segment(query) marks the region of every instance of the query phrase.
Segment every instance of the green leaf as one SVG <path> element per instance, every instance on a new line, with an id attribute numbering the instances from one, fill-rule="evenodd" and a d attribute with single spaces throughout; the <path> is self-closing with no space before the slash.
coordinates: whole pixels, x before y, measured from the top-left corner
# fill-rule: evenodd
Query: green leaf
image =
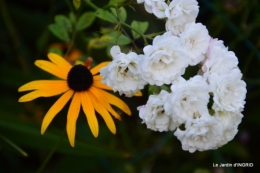
<path id="1" fill-rule="evenodd" d="M 126 45 L 130 43 L 131 43 L 131 41 L 128 37 L 123 34 L 118 32 L 119 31 L 115 31 L 104 35 L 100 38 L 100 41 L 102 41 L 114 44 L 122 45 Z"/>
<path id="2" fill-rule="evenodd" d="M 107 43 L 103 41 L 102 41 L 98 38 L 94 38 L 90 40 L 87 47 L 88 50 L 95 49 L 99 49 L 103 48 L 107 46 Z"/>
<path id="3" fill-rule="evenodd" d="M 76 30 L 78 31 L 83 30 L 90 26 L 93 22 L 95 19 L 95 13 L 91 12 L 86 12 L 84 13 L 80 16 L 76 25 Z"/>
<path id="4" fill-rule="evenodd" d="M 127 13 L 124 7 L 122 7 L 118 9 L 119 13 L 120 17 L 119 15 L 121 21 L 125 22 L 127 17 Z M 116 9 L 115 8 L 111 8 L 112 13 L 117 17 L 118 17 L 117 14 Z"/>
<path id="5" fill-rule="evenodd" d="M 116 5 L 117 6 L 122 4 L 127 0 L 110 0 L 109 3 L 109 5 Z"/>
<path id="6" fill-rule="evenodd" d="M 158 94 L 160 89 L 159 86 L 153 85 L 149 85 L 148 88 L 148 94 L 151 95 Z"/>
<path id="7" fill-rule="evenodd" d="M 132 27 L 137 30 L 141 33 L 143 34 L 146 30 L 147 30 L 148 26 L 149 23 L 147 21 L 143 22 L 135 21 L 135 20 L 131 23 L 131 27 Z M 135 39 L 139 38 L 141 35 L 132 30 L 132 34 L 134 38 Z"/>
<path id="8" fill-rule="evenodd" d="M 50 24 L 48 27 L 49 30 L 57 37 L 66 42 L 69 42 L 70 40 L 69 34 L 68 33 L 65 28 L 60 25 L 61 24 L 56 23 L 54 24 Z"/>
<path id="9" fill-rule="evenodd" d="M 76 21 L 76 17 L 74 13 L 70 12 L 69 15 L 69 19 L 72 24 L 74 24 Z"/>
<path id="10" fill-rule="evenodd" d="M 167 91 L 168 92 L 170 92 L 170 88 L 166 85 L 165 84 L 161 86 L 160 87 L 160 88 Z"/>
<path id="11" fill-rule="evenodd" d="M 8 111 L 1 110 L 0 120 L 0 130 L 3 135 L 7 137 L 14 142 L 19 145 L 37 149 L 46 149 L 51 150 L 53 147 L 61 137 L 62 132 L 60 131 L 49 129 L 46 131 L 44 135 L 40 135 L 40 126 L 23 120 L 18 118 L 18 116 L 9 115 Z M 123 153 L 117 150 L 113 150 L 101 145 L 96 143 L 91 140 L 76 140 L 74 148 L 70 146 L 68 139 L 62 140 L 60 145 L 57 149 L 57 152 L 64 153 L 66 154 L 91 156 L 114 157 L 120 158 L 128 156 L 128 153 Z"/>
<path id="12" fill-rule="evenodd" d="M 55 18 L 56 23 L 65 28 L 67 31 L 72 32 L 72 24 L 68 18 L 66 16 L 62 15 L 56 15 Z"/>
<path id="13" fill-rule="evenodd" d="M 73 0 L 73 4 L 76 10 L 78 10 L 78 8 L 79 8 L 81 4 L 81 0 Z"/>
<path id="14" fill-rule="evenodd" d="M 95 15 L 99 18 L 106 21 L 113 23 L 117 23 L 118 22 L 116 18 L 113 14 L 106 10 L 101 9 L 97 9 L 99 10 L 96 10 Z"/>

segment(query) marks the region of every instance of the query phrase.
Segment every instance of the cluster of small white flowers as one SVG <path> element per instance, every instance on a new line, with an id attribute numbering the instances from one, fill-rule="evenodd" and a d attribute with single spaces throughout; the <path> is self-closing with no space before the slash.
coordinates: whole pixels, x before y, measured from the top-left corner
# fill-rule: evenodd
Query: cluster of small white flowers
<path id="1" fill-rule="evenodd" d="M 172 0 L 171 2 L 163 0 L 137 0 L 138 3 L 144 3 L 145 10 L 149 13 L 153 13 L 154 15 L 160 19 L 166 19 L 166 31 L 170 31 L 173 35 L 177 35 L 184 31 L 185 26 L 186 24 L 195 22 L 195 20 L 198 14 L 199 10 L 198 2 L 195 0 Z"/>
<path id="2" fill-rule="evenodd" d="M 138 55 L 133 52 L 127 54 L 121 53 L 119 46 L 112 47 L 110 52 L 114 60 L 108 66 L 101 69 L 100 73 L 103 78 L 102 82 L 106 84 L 121 94 L 131 97 L 148 83 L 159 87 L 166 84 L 170 87 L 170 93 L 162 89 L 158 95 L 150 95 L 146 105 L 138 107 L 140 117 L 149 129 L 160 132 L 169 131 L 175 131 L 174 134 L 181 142 L 183 150 L 191 152 L 215 149 L 222 146 L 234 138 L 238 131 L 238 127 L 243 117 L 242 112 L 245 104 L 246 88 L 246 84 L 242 79 L 242 74 L 238 66 L 238 60 L 234 52 L 228 50 L 220 40 L 211 38 L 206 27 L 200 23 L 195 23 L 199 8 L 197 0 L 173 0 L 167 4 L 164 0 L 137 0 L 138 4 L 143 2 L 147 12 L 152 13 L 159 18 L 166 18 L 166 33 L 156 36 L 153 40 L 152 45 L 145 46 L 143 50 L 144 55 Z M 198 65 L 200 69 L 196 75 L 187 80 L 182 77 L 187 67 Z"/>

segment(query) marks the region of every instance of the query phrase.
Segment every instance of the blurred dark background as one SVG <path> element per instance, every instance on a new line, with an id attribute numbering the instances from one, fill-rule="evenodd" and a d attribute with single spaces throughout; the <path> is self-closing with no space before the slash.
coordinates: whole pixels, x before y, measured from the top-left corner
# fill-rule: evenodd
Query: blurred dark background
<path id="1" fill-rule="evenodd" d="M 116 173 L 167 173 L 171 172 L 186 173 L 256 173 L 260 171 L 260 129 L 260 34 L 260 2 L 256 0 L 199 0 L 200 10 L 197 20 L 207 27 L 211 36 L 223 40 L 225 45 L 236 54 L 239 60 L 239 67 L 244 75 L 242 79 L 246 81 L 248 90 L 242 123 L 239 126 L 239 132 L 232 141 L 217 150 L 191 153 L 182 150 L 180 142 L 170 133 L 161 133 L 148 130 L 139 117 L 136 107 L 147 102 L 147 87 L 144 91 L 144 98 L 123 98 L 131 108 L 133 115 L 129 117 L 122 115 L 123 122 L 116 122 L 117 132 L 115 136 L 109 132 L 102 119 L 99 118 L 100 134 L 96 140 L 92 135 L 82 112 L 77 123 L 77 138 L 75 148 L 70 147 L 65 134 L 65 124 L 68 105 L 57 115 L 44 135 L 40 134 L 41 121 L 46 112 L 58 97 L 41 98 L 25 103 L 18 103 L 18 98 L 25 93 L 18 93 L 17 89 L 22 85 L 32 80 L 50 78 L 50 76 L 34 66 L 34 61 L 38 59 L 46 59 L 47 52 L 52 48 L 59 47 L 66 49 L 64 42 L 52 34 L 48 29 L 48 25 L 54 22 L 54 15 L 61 14 L 68 16 L 71 11 L 78 16 L 87 10 L 94 11 L 82 1 L 80 9 L 76 12 L 70 0 L 29 0 L 25 1 L 15 0 L 10 1 L 0 0 L 0 117 L 0 173 L 33 173 L 37 172 L 52 173 L 97 173 L 101 172 Z M 108 48 L 106 45 L 97 48 L 93 47 L 89 48 L 90 39 L 101 37 L 100 31 L 102 27 L 113 27 L 113 25 L 97 18 L 89 28 L 77 34 L 71 56 L 93 57 L 95 63 L 109 59 L 107 52 Z M 149 21 L 149 27 L 146 33 L 159 32 L 164 30 L 164 22 L 145 12 L 143 4 L 135 5 L 125 6 L 128 13 L 126 23 L 130 24 L 132 20 Z M 227 168 L 219 168 L 213 167 L 213 163 L 253 163 L 253 167 Z M 109 1 L 92 1 L 99 7 L 106 5 Z M 141 51 L 144 45 L 141 38 L 135 41 Z M 131 35 L 128 29 L 125 30 Z"/>

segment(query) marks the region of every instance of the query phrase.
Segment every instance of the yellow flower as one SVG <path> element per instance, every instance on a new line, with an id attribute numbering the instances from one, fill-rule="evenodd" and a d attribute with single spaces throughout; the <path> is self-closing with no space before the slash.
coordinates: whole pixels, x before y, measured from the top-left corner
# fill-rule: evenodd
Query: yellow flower
<path id="1" fill-rule="evenodd" d="M 68 111 L 66 128 L 69 141 L 72 147 L 74 148 L 76 127 L 76 121 L 78 117 L 81 105 L 85 114 L 90 128 L 93 135 L 97 138 L 99 131 L 98 122 L 95 114 L 95 110 L 101 115 L 110 131 L 114 134 L 116 133 L 116 127 L 110 113 L 117 119 L 121 120 L 120 115 L 110 106 L 112 105 L 116 106 L 130 116 L 131 112 L 128 106 L 121 100 L 115 96 L 103 90 L 103 89 L 110 90 L 112 89 L 101 83 L 102 76 L 98 75 L 99 69 L 107 65 L 110 62 L 105 62 L 101 63 L 90 70 L 89 71 L 90 65 L 89 64 L 73 66 L 60 56 L 49 52 L 48 57 L 52 62 L 41 60 L 35 61 L 35 65 L 63 80 L 39 80 L 30 82 L 22 86 L 18 90 L 19 92 L 24 91 L 35 90 L 19 98 L 19 102 L 23 102 L 30 101 L 39 97 L 48 97 L 58 95 L 63 93 L 61 97 L 56 101 L 46 114 L 42 122 L 41 133 L 43 134 L 50 123 L 57 113 L 59 112 L 72 97 L 72 100 Z"/>

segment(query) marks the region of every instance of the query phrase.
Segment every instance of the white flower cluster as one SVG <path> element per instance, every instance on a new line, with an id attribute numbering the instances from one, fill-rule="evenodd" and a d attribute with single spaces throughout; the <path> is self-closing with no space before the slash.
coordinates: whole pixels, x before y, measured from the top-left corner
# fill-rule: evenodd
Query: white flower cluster
<path id="1" fill-rule="evenodd" d="M 198 14 L 199 10 L 198 2 L 195 0 L 172 0 L 170 3 L 169 1 L 165 2 L 165 0 L 137 0 L 138 3 L 144 3 L 145 8 L 148 13 L 152 13 L 157 17 L 160 19 L 166 19 L 166 31 L 170 31 L 173 35 L 177 35 L 184 31 L 185 25 L 189 23 L 195 22 L 195 20 Z"/>
<path id="2" fill-rule="evenodd" d="M 114 60 L 108 66 L 101 69 L 100 73 L 103 78 L 102 82 L 106 84 L 121 94 L 131 97 L 140 90 L 148 83 L 159 87 L 166 84 L 170 87 L 170 93 L 162 89 L 158 95 L 150 95 L 146 105 L 138 107 L 140 117 L 149 129 L 160 132 L 167 131 L 175 131 L 174 134 L 181 142 L 183 150 L 191 152 L 215 149 L 222 146 L 234 138 L 238 131 L 238 127 L 243 117 L 242 112 L 245 104 L 246 88 L 246 84 L 242 79 L 242 74 L 238 66 L 238 60 L 234 53 L 224 46 L 223 41 L 211 38 L 206 27 L 200 23 L 195 23 L 199 8 L 196 0 L 173 0 L 167 4 L 164 0 L 136 0 L 140 3 L 144 2 L 144 5 L 147 12 L 152 13 L 159 18 L 166 18 L 166 32 L 155 37 L 151 45 L 145 46 L 143 50 L 144 55 L 138 55 L 133 52 L 127 54 L 121 53 L 119 46 L 113 46 L 110 52 Z M 200 69 L 196 75 L 187 80 L 182 77 L 187 67 L 197 65 Z"/>

